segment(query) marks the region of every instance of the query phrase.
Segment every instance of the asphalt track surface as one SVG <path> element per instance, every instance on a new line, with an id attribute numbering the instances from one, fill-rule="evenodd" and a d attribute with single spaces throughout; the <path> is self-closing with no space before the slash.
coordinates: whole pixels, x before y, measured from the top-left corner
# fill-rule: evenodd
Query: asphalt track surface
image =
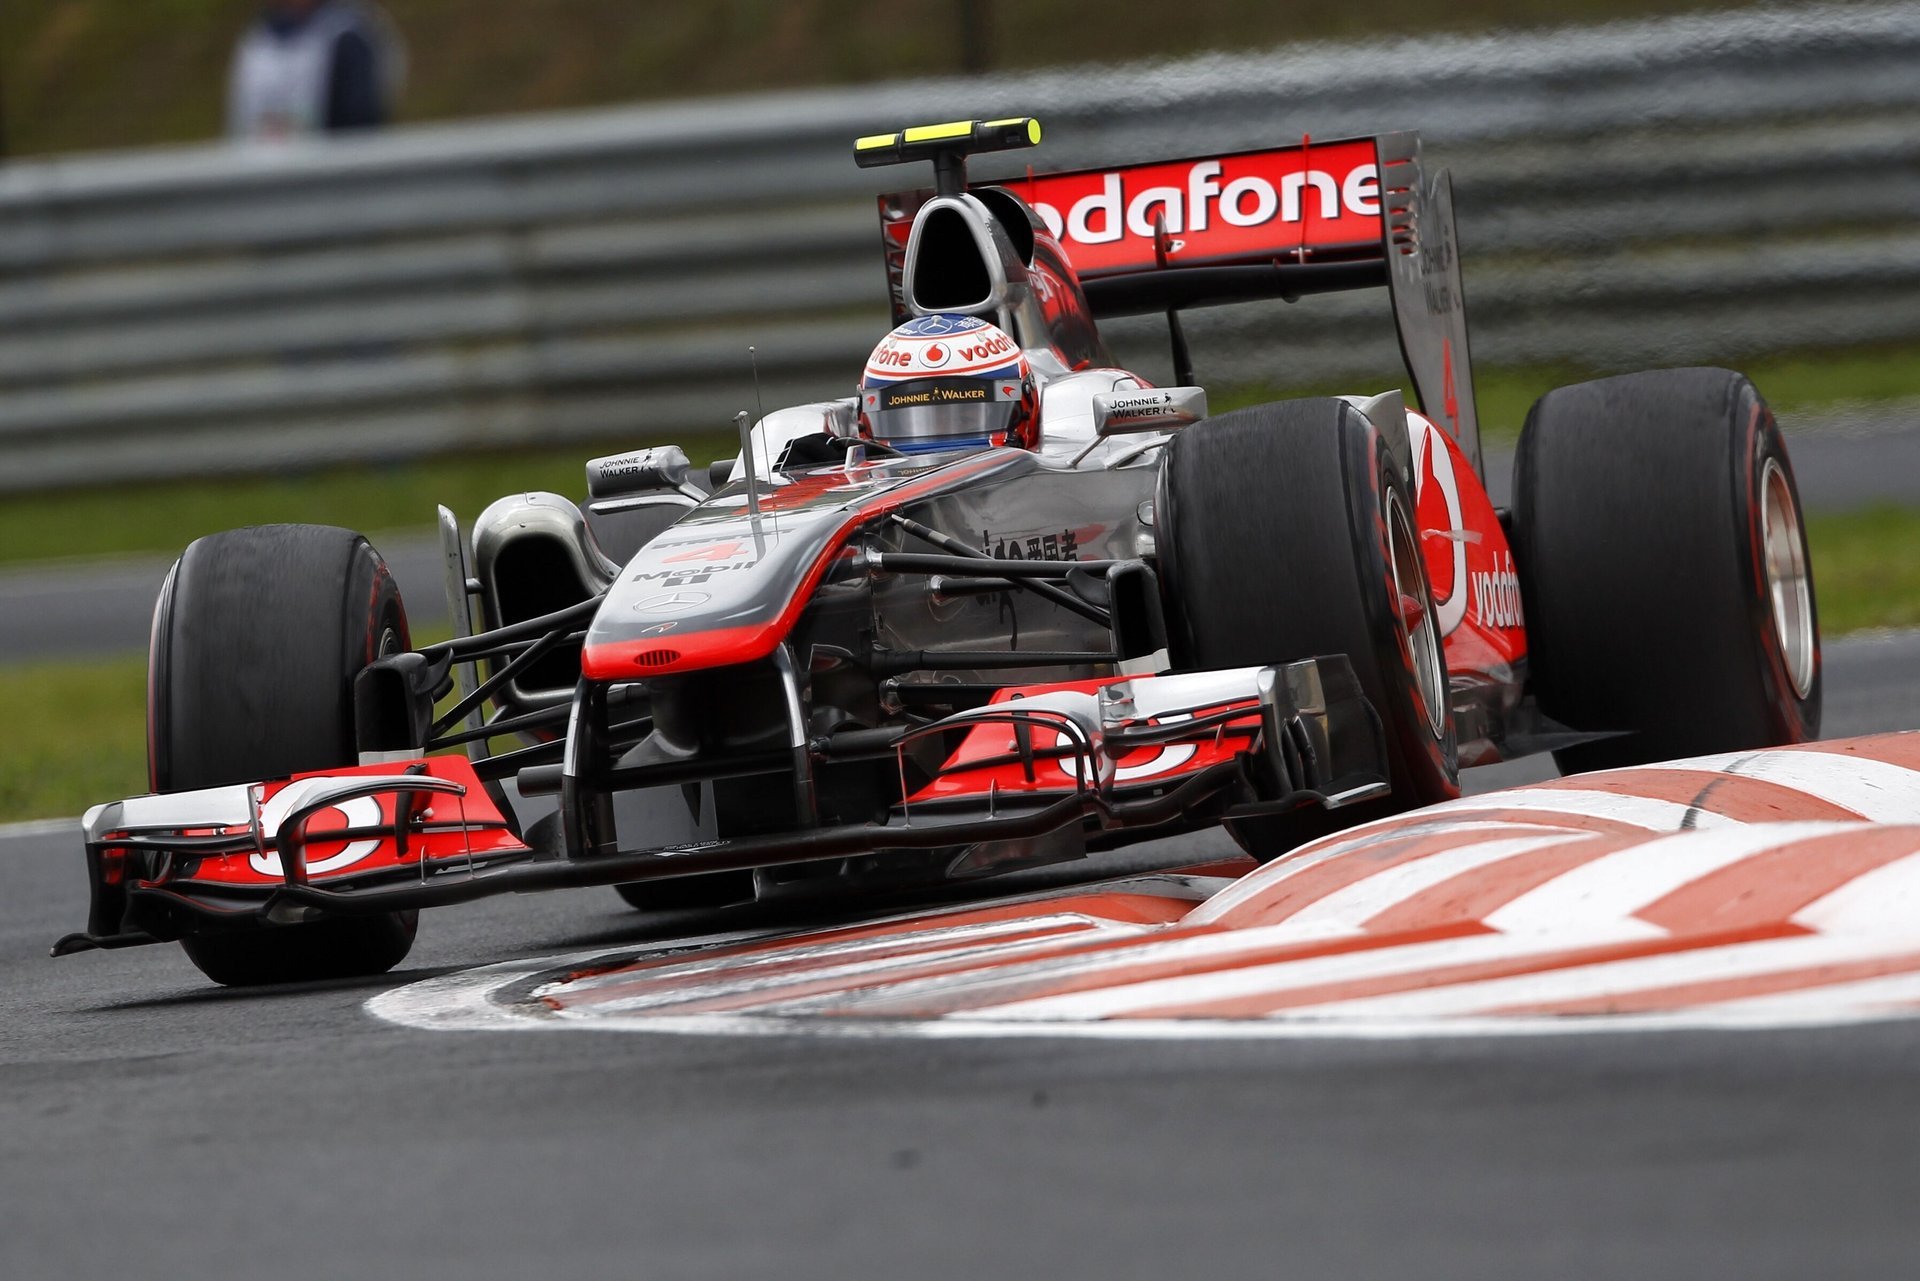
<path id="1" fill-rule="evenodd" d="M 1920 1024 L 1896 1022 L 1817 1030 L 1353 1041 L 743 1038 L 564 1032 L 424 1032 L 370 1018 L 362 1003 L 402 983 L 491 962 L 770 923 L 764 912 L 648 921 L 602 890 L 555 894 L 430 913 L 405 969 L 382 980 L 247 994 L 210 988 L 171 947 L 47 960 L 46 946 L 84 917 L 78 845 L 68 833 L 0 836 L 0 1153 L 0 1276 L 405 1277 L 1321 1276 L 1830 1278 L 1911 1275 L 1920 1237 L 1911 1202 L 1920 1167 Z M 1827 731 L 1837 736 L 1920 724 L 1920 633 L 1829 645 Z M 1189 862 L 1225 851 L 1219 839 L 1166 843 L 1018 884 Z M 1482 785 L 1539 776 L 1524 762 L 1475 780 Z M 788 910 L 795 925 L 835 919 Z"/>
<path id="2" fill-rule="evenodd" d="M 0 570 L 0 662 L 127 654 L 145 648 L 153 601 L 171 559 L 156 557 L 106 561 L 83 561 Z M 1892 409 L 1834 416 L 1809 424 L 1788 424 L 1790 445 L 1804 507 L 1817 511 L 1836 511 L 1877 504 L 1920 505 L 1920 406 L 1902 405 Z M 444 617 L 442 572 L 437 543 L 432 538 L 377 539 L 419 624 L 436 627 Z M 1510 449 L 1488 449 L 1486 467 L 1491 497 L 1502 506 L 1509 501 L 1513 457 Z"/>

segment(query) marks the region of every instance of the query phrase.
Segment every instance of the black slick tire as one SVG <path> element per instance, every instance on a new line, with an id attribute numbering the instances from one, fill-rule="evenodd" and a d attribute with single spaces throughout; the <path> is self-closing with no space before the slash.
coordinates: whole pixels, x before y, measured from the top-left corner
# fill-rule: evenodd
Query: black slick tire
<path id="1" fill-rule="evenodd" d="M 1258 406 L 1213 417 L 1180 432 L 1166 447 L 1155 510 L 1156 541 L 1168 608 L 1170 655 L 1177 671 L 1279 664 L 1322 655 L 1345 655 L 1386 730 L 1390 797 L 1333 811 L 1312 807 L 1282 815 L 1230 820 L 1227 829 L 1248 853 L 1265 860 L 1328 831 L 1458 795 L 1455 742 L 1429 588 L 1419 554 L 1414 508 L 1381 435 L 1359 410 L 1338 399 L 1311 399 Z M 1416 581 L 1417 602 L 1429 627 L 1419 645 L 1410 637 L 1393 569 L 1396 544 L 1408 563 L 1400 581 Z M 1430 673 L 1424 694 L 1415 669 Z"/>
<path id="2" fill-rule="evenodd" d="M 1558 751 L 1555 760 L 1566 773 L 1805 741 L 1819 732 L 1822 692 L 1818 622 L 1797 493 L 1782 437 L 1764 401 L 1746 377 L 1723 369 L 1695 368 L 1634 373 L 1556 389 L 1532 406 L 1515 460 L 1513 536 L 1527 627 L 1532 687 L 1545 714 L 1576 730 L 1625 734 Z"/>
<path id="3" fill-rule="evenodd" d="M 177 791 L 259 780 L 355 764 L 351 682 L 375 657 L 410 648 L 407 620 L 397 587 L 383 560 L 362 536 L 339 528 L 282 524 L 237 530 L 201 538 L 188 547 L 165 583 L 156 609 L 150 653 L 148 715 L 150 781 L 156 790 Z M 402 960 L 413 945 L 417 911 L 188 935 L 181 942 L 190 960 L 217 984 L 236 986 L 335 979 L 384 973 Z"/>

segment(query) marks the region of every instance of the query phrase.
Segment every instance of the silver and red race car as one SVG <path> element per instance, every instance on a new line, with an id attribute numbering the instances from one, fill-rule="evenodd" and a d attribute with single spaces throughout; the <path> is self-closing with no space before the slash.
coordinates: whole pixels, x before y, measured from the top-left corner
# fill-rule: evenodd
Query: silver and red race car
<path id="1" fill-rule="evenodd" d="M 858 141 L 860 165 L 931 162 L 935 186 L 881 198 L 881 240 L 897 323 L 853 396 L 741 419 L 742 453 L 702 471 L 671 445 L 592 461 L 584 504 L 543 492 L 502 498 L 466 531 L 442 508 L 453 639 L 417 648 L 388 568 L 358 534 L 308 525 L 242 529 L 195 541 L 167 578 L 154 614 L 149 695 L 151 794 L 96 807 L 84 819 L 92 914 L 55 954 L 177 940 L 214 981 L 245 984 L 384 972 L 407 954 L 421 909 L 508 891 L 606 884 L 639 906 L 669 907 L 972 877 L 1217 824 L 1262 860 L 1325 831 L 1457 795 L 1459 768 L 1551 749 L 1566 770 L 1802 740 L 1818 732 L 1821 654 L 1803 531 L 1783 440 L 1750 382 L 1724 369 L 1660 370 L 1560 388 L 1535 404 L 1520 441 L 1512 511 L 1496 510 L 1485 492 L 1448 176 L 1424 174 L 1412 133 L 972 185 L 968 157 L 1037 144 L 1038 124 L 1018 119 L 910 129 Z M 1179 320 L 1193 306 L 1385 287 L 1419 412 L 1396 390 L 1207 413 Z M 1177 387 L 1115 367 L 1096 322 L 1146 312 L 1168 317 Z M 521 831 L 505 785 L 558 807 Z"/>

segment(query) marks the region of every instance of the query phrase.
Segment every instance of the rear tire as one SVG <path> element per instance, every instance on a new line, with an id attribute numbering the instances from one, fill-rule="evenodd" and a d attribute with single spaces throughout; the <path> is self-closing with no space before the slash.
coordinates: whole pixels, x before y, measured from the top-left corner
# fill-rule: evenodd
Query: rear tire
<path id="1" fill-rule="evenodd" d="M 1392 795 L 1379 802 L 1228 821 L 1228 830 L 1249 854 L 1265 860 L 1329 831 L 1458 795 L 1455 737 L 1448 702 L 1445 663 L 1415 523 L 1415 509 L 1382 438 L 1363 414 L 1341 400 L 1315 399 L 1258 406 L 1222 415 L 1185 429 L 1166 446 L 1155 517 L 1158 552 L 1168 600 L 1171 658 L 1179 671 L 1277 664 L 1323 655 L 1345 655 L 1384 727 Z"/>
<path id="2" fill-rule="evenodd" d="M 363 537 L 346 530 L 320 526 L 282 525 L 242 529 L 201 538 L 189 546 L 170 574 L 156 608 L 149 668 L 149 772 L 155 790 L 176 791 L 254 781 L 356 764 L 351 693 L 352 680 L 373 658 L 410 649 L 407 621 L 397 587 L 384 562 Z M 190 935 L 181 942 L 191 961 L 214 982 L 235 987 L 382 974 L 405 958 L 415 938 L 417 911 Z"/>
<path id="3" fill-rule="evenodd" d="M 1532 406 L 1516 454 L 1513 519 L 1514 551 L 1524 602 L 1533 687 L 1543 713 L 1577 730 L 1632 732 L 1557 752 L 1556 761 L 1566 773 L 1804 741 L 1818 735 L 1822 695 L 1819 630 L 1798 498 L 1783 439 L 1763 399 L 1744 376 L 1723 369 L 1695 368 L 1634 373 L 1557 389 Z"/>

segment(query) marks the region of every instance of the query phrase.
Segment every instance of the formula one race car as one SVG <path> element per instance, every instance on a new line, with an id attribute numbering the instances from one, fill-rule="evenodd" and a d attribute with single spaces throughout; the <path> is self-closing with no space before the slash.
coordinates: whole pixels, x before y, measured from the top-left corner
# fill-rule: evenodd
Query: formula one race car
<path id="1" fill-rule="evenodd" d="M 1553 391 L 1534 406 L 1521 437 L 1513 511 L 1495 510 L 1485 493 L 1448 177 L 1425 177 L 1411 133 L 970 186 L 968 156 L 1037 144 L 1038 124 L 1024 119 L 927 127 L 860 139 L 860 165 L 931 161 L 936 186 L 881 198 L 882 241 L 898 327 L 875 349 L 854 396 L 741 419 L 742 453 L 702 471 L 671 445 L 590 462 L 585 506 L 544 492 L 500 499 L 465 534 L 442 508 L 453 639 L 415 648 L 393 578 L 364 538 L 309 525 L 242 529 L 195 541 L 167 577 L 154 618 L 149 701 L 151 795 L 96 807 L 84 819 L 92 915 L 55 953 L 177 940 L 216 982 L 240 984 L 383 972 L 407 954 L 420 908 L 512 890 L 603 884 L 653 908 L 938 881 L 1069 859 L 1128 841 L 1221 824 L 1255 858 L 1273 858 L 1320 831 L 1455 796 L 1459 767 L 1550 749 L 1567 770 L 1807 739 L 1818 730 L 1819 635 L 1793 476 L 1771 413 L 1744 377 L 1712 368 L 1631 374 Z M 1191 306 L 1385 286 L 1420 412 L 1400 392 L 1285 401 L 1208 416 L 1178 319 Z M 1167 315 L 1179 387 L 1115 369 L 1095 321 L 1129 312 Z M 558 798 L 557 812 L 519 832 L 502 785 Z"/>

